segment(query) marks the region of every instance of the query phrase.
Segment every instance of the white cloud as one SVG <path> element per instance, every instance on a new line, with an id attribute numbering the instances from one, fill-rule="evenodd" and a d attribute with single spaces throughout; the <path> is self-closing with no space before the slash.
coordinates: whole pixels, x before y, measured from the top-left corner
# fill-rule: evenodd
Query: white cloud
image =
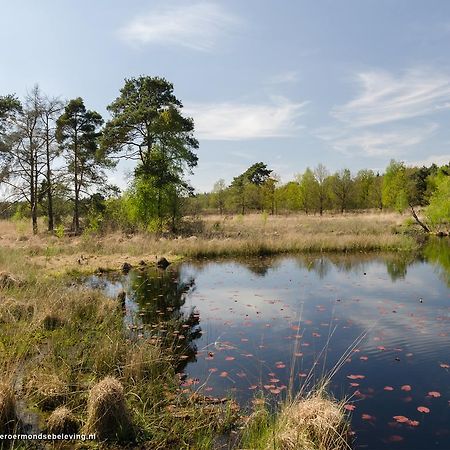
<path id="1" fill-rule="evenodd" d="M 408 165 L 413 166 L 419 167 L 423 166 L 427 166 L 427 167 L 433 164 L 433 163 L 439 166 L 449 164 L 450 160 L 450 154 L 445 154 L 441 155 L 432 155 L 424 159 L 407 163 Z"/>
<path id="2" fill-rule="evenodd" d="M 429 69 L 417 68 L 406 71 L 401 77 L 396 77 L 385 71 L 376 70 L 358 73 L 355 79 L 361 88 L 361 92 L 359 96 L 342 106 L 335 107 L 332 111 L 332 116 L 352 127 L 364 127 L 426 115 L 445 109 L 450 109 L 450 75 Z"/>
<path id="3" fill-rule="evenodd" d="M 330 143 L 333 148 L 344 154 L 371 157 L 387 156 L 392 157 L 398 157 L 404 154 L 414 146 L 424 141 L 433 134 L 439 125 L 433 123 L 423 127 L 403 127 L 392 130 L 384 130 L 358 129 L 338 128 L 318 131 L 317 136 Z"/>
<path id="4" fill-rule="evenodd" d="M 299 74 L 295 71 L 287 71 L 276 74 L 268 79 L 268 84 L 281 84 L 294 83 L 298 81 L 299 79 Z"/>
<path id="5" fill-rule="evenodd" d="M 186 108 L 186 113 L 194 118 L 196 133 L 200 139 L 209 140 L 241 140 L 274 137 L 285 137 L 292 136 L 302 127 L 298 122 L 298 117 L 303 114 L 303 109 L 307 102 L 299 103 L 294 103 L 282 98 L 278 98 L 271 104 L 220 103 L 216 104 L 194 104 Z"/>
<path id="6" fill-rule="evenodd" d="M 147 14 L 134 18 L 119 31 L 120 37 L 126 41 L 133 44 L 165 44 L 178 45 L 200 51 L 210 51 L 216 46 L 218 38 L 228 32 L 240 23 L 240 19 L 228 13 L 218 4 L 202 2 L 190 5 L 185 5 L 174 8 L 155 9 Z"/>

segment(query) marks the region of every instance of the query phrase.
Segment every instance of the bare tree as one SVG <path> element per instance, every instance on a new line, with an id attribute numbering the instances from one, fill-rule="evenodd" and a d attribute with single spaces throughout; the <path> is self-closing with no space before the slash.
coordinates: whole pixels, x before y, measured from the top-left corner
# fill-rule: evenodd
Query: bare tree
<path id="1" fill-rule="evenodd" d="M 314 175 L 317 182 L 318 202 L 320 215 L 322 216 L 325 205 L 328 198 L 328 193 L 327 178 L 329 177 L 329 173 L 325 166 L 320 163 L 314 170 Z"/>
<path id="2" fill-rule="evenodd" d="M 40 93 L 37 84 L 26 96 L 22 106 L 16 99 L 14 104 L 9 110 L 7 116 L 3 118 L 3 135 L 0 158 L 2 180 L 9 188 L 12 198 L 16 201 L 26 201 L 30 207 L 33 231 L 35 235 L 38 230 L 37 218 L 38 212 L 38 187 L 44 166 L 43 151 L 44 142 L 41 116 Z M 5 96 L 1 99 L 5 102 Z"/>
<path id="3" fill-rule="evenodd" d="M 52 168 L 54 160 L 58 155 L 59 150 L 56 141 L 56 122 L 57 118 L 62 111 L 64 106 L 63 102 L 57 98 L 45 96 L 40 96 L 40 112 L 42 123 L 45 154 L 45 192 L 47 199 L 48 230 L 53 232 L 54 226 L 53 195 L 54 186 L 53 172 Z"/>

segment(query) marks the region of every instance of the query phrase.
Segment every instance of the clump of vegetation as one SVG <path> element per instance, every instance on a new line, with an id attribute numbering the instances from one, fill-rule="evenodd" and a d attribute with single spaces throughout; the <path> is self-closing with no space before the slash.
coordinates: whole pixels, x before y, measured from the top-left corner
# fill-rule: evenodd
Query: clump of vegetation
<path id="1" fill-rule="evenodd" d="M 134 432 L 128 408 L 126 404 L 123 386 L 116 378 L 110 377 L 106 377 L 94 386 L 91 390 L 89 394 L 87 410 L 87 421 L 85 427 L 86 433 L 95 433 L 100 440 L 104 440 L 109 439 L 121 441 L 131 440 L 134 436 Z"/>
<path id="2" fill-rule="evenodd" d="M 31 376 L 26 383 L 25 390 L 28 396 L 32 397 L 39 408 L 45 411 L 49 411 L 63 404 L 66 400 L 69 393 L 69 388 L 66 382 L 59 376 L 55 373 L 49 373 L 46 371 L 37 371 L 31 375 Z"/>
<path id="3" fill-rule="evenodd" d="M 68 408 L 64 406 L 60 406 L 53 411 L 49 417 L 47 421 L 47 429 L 48 433 L 57 434 L 72 434 L 77 433 L 80 427 L 80 424 L 78 420 L 74 415 Z"/>
<path id="4" fill-rule="evenodd" d="M 16 412 L 16 403 L 15 394 L 13 389 L 9 383 L 5 382 L 0 382 L 0 430 L 3 432 L 13 432 L 18 424 L 18 420 Z"/>
<path id="5" fill-rule="evenodd" d="M 331 450 L 350 449 L 349 440 L 349 422 L 346 416 L 343 404 L 327 397 L 323 390 L 310 393 L 305 397 L 298 397 L 282 405 L 280 410 L 275 415 L 269 412 L 263 399 L 259 399 L 256 409 L 250 417 L 244 430 L 240 447 L 247 448 L 266 450 L 273 448 L 287 450 Z"/>

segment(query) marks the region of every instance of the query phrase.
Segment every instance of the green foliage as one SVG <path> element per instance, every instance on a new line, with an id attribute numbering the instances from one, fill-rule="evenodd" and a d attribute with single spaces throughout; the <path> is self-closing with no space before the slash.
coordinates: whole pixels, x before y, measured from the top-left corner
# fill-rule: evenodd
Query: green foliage
<path id="1" fill-rule="evenodd" d="M 58 224 L 55 228 L 54 233 L 55 231 L 55 235 L 60 239 L 63 238 L 65 233 L 64 226 L 62 224 Z"/>
<path id="2" fill-rule="evenodd" d="M 431 196 L 429 205 L 426 209 L 426 216 L 432 226 L 436 228 L 445 227 L 449 228 L 450 222 L 450 174 L 447 168 L 442 168 L 433 181 L 436 187 L 435 190 Z"/>
<path id="3" fill-rule="evenodd" d="M 99 150 L 98 141 L 101 134 L 98 129 L 103 123 L 102 117 L 95 111 L 87 110 L 81 97 L 70 101 L 66 106 L 63 113 L 57 120 L 56 137 L 65 158 L 67 166 L 67 173 L 72 183 L 73 200 L 74 204 L 73 217 L 73 229 L 77 234 L 80 230 L 79 216 L 80 200 L 81 196 L 86 193 L 88 188 L 92 185 L 106 185 L 106 176 L 102 169 L 114 167 L 113 161 L 107 158 L 107 152 Z"/>
<path id="4" fill-rule="evenodd" d="M 408 204 L 408 198 L 406 190 L 407 182 L 405 163 L 392 160 L 386 170 L 383 181 L 382 194 L 383 205 L 386 207 L 395 209 L 400 212 L 407 208 Z"/>
<path id="5" fill-rule="evenodd" d="M 173 94 L 173 85 L 163 78 L 142 76 L 125 80 L 125 84 L 116 100 L 107 107 L 113 118 L 107 122 L 102 139 L 102 148 L 111 151 L 122 152 L 123 158 L 138 159 L 133 187 L 130 192 L 134 197 L 134 212 L 140 223 L 153 226 L 157 217 L 158 230 L 162 231 L 169 218 L 173 232 L 180 215 L 180 196 L 189 195 L 192 189 L 184 179 L 185 172 L 190 173 L 197 164 L 197 157 L 193 150 L 198 149 L 198 142 L 193 136 L 194 124 L 192 119 L 184 117 L 181 113 L 182 104 Z"/>

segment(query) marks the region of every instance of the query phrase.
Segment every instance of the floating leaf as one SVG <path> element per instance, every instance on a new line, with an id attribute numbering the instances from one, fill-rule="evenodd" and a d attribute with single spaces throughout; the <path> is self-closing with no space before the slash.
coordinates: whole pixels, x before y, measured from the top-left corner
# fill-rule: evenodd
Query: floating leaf
<path id="1" fill-rule="evenodd" d="M 431 397 L 436 398 L 442 397 L 441 396 L 440 392 L 435 391 L 431 391 L 429 393 L 428 391 L 428 395 Z"/>
<path id="2" fill-rule="evenodd" d="M 430 409 L 424 406 L 421 406 L 417 407 L 417 410 L 422 413 L 429 413 L 430 411 Z"/>
<path id="3" fill-rule="evenodd" d="M 409 418 L 406 417 L 401 415 L 396 415 L 398 416 L 393 416 L 393 419 L 397 421 L 399 423 L 404 423 L 409 422 Z"/>
<path id="4" fill-rule="evenodd" d="M 412 387 L 409 385 L 403 385 L 401 388 L 401 390 L 408 392 L 412 390 Z"/>
<path id="5" fill-rule="evenodd" d="M 389 442 L 400 442 L 404 440 L 405 439 L 401 436 L 397 435 L 392 435 L 388 438 Z"/>
<path id="6" fill-rule="evenodd" d="M 393 387 L 389 386 L 385 386 L 384 389 L 386 391 L 393 391 L 394 389 Z"/>
<path id="7" fill-rule="evenodd" d="M 366 377 L 363 375 L 356 375 L 350 374 L 352 375 L 348 375 L 347 378 L 353 380 L 359 379 L 363 379 Z"/>
<path id="8" fill-rule="evenodd" d="M 355 405 L 347 404 L 345 406 L 344 404 L 344 409 L 348 410 L 349 411 L 353 411 L 357 408 L 356 407 Z"/>

